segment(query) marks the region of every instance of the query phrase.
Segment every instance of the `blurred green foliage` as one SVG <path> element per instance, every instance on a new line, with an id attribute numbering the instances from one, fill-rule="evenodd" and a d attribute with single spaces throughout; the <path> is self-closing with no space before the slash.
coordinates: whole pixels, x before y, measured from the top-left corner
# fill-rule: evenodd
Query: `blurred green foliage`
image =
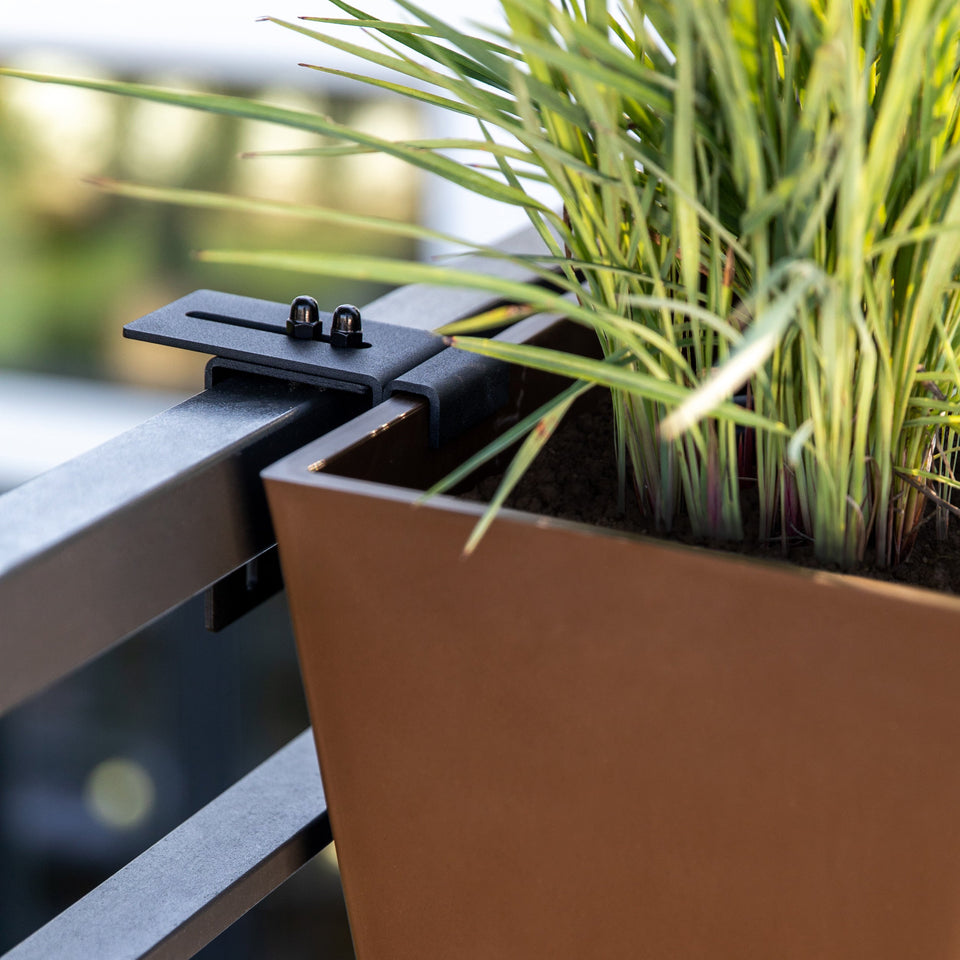
<path id="1" fill-rule="evenodd" d="M 382 158 L 239 158 L 248 150 L 318 145 L 322 138 L 291 140 L 259 123 L 211 116 L 79 90 L 51 96 L 46 88 L 9 79 L 0 82 L 0 367 L 120 379 L 138 379 L 137 371 L 126 369 L 114 350 L 123 323 L 195 289 L 205 287 L 282 301 L 309 292 L 327 309 L 341 302 L 365 303 L 386 288 L 354 281 L 307 277 L 299 279 L 281 271 L 252 271 L 196 261 L 191 254 L 209 246 L 372 252 L 407 257 L 415 254 L 409 241 L 360 230 L 326 229 L 291 219 L 258 218 L 223 212 L 204 212 L 110 196 L 82 180 L 94 176 L 211 190 L 225 190 L 295 202 L 315 203 L 415 220 L 418 208 L 416 181 L 400 163 Z M 416 111 L 392 104 L 388 115 L 363 100 L 322 100 L 322 110 L 346 122 L 392 124 L 398 137 L 416 134 Z M 298 91 L 232 91 L 274 100 L 305 102 Z M 149 379 L 174 382 L 183 375 L 174 370 Z"/>

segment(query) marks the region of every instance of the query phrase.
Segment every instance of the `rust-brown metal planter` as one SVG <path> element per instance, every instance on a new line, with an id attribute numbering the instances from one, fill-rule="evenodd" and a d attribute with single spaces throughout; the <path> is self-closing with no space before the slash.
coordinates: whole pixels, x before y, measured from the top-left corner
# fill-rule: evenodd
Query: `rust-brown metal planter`
<path id="1" fill-rule="evenodd" d="M 353 472 L 363 459 L 392 477 L 407 460 L 394 456 L 387 431 L 370 441 L 383 451 L 358 457 L 355 441 L 398 413 L 401 430 L 416 424 L 417 406 L 395 400 L 268 470 L 267 483 L 359 960 L 634 957 L 661 960 L 950 960 L 960 950 L 960 601 L 918 590 L 767 564 L 506 511 L 469 561 L 459 555 L 480 507 L 445 497 L 415 509 L 413 491 L 305 469 L 312 459 Z"/>

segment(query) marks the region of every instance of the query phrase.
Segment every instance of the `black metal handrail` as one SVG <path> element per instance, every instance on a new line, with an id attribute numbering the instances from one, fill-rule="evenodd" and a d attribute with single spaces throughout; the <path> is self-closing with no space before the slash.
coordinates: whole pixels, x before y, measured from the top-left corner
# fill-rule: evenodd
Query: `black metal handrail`
<path id="1" fill-rule="evenodd" d="M 195 954 L 332 841 L 312 737 L 307 730 L 167 836 L 8 953 L 3 960 L 88 960 L 105 957 L 114 960 L 176 960 Z M 250 832 L 250 823 L 258 825 L 255 833 Z"/>

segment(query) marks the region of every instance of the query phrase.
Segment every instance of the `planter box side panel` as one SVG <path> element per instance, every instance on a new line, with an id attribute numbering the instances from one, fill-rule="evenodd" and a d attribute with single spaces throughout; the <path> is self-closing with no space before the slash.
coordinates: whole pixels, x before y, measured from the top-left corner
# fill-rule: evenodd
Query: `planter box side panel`
<path id="1" fill-rule="evenodd" d="M 458 557 L 477 512 L 445 503 L 414 509 L 404 494 L 372 499 L 323 477 L 305 485 L 272 482 L 269 490 L 359 958 L 603 957 L 863 960 L 960 958 L 960 829 L 960 657 L 955 608 L 911 591 L 881 591 L 699 551 L 504 517 L 468 561 Z"/>

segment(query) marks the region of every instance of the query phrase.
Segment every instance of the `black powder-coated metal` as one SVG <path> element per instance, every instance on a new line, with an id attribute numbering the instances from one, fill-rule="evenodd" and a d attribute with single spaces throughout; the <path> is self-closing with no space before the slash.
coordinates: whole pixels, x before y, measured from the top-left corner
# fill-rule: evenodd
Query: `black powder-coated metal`
<path id="1" fill-rule="evenodd" d="M 214 583 L 204 591 L 204 620 L 206 629 L 211 632 L 220 632 L 283 589 L 284 585 L 277 548 L 273 546 Z"/>
<path id="2" fill-rule="evenodd" d="M 429 430 L 430 446 L 437 448 L 504 407 L 509 400 L 510 384 L 510 366 L 501 361 L 448 348 L 390 383 L 386 391 L 387 398 L 399 392 L 425 397 L 429 403 Z M 492 338 L 507 343 L 522 343 L 552 324 L 558 317 L 541 314 L 513 324 Z"/>
<path id="3" fill-rule="evenodd" d="M 362 411 L 365 405 L 359 396 L 236 376 L 0 497 L 0 713 L 112 646 L 115 642 L 267 549 L 275 542 L 259 475 L 260 469 Z"/>
<path id="4" fill-rule="evenodd" d="M 508 365 L 500 361 L 451 349 L 446 349 L 412 369 L 409 373 L 392 381 L 387 388 L 386 397 L 401 392 L 426 397 L 430 408 L 430 445 L 436 448 L 483 420 L 508 402 L 510 378 Z"/>
<path id="5" fill-rule="evenodd" d="M 331 842 L 330 827 L 312 737 L 307 730 L 121 870 L 3 956 L 1 960 L 178 960 L 196 953 Z"/>
<path id="6" fill-rule="evenodd" d="M 362 384 L 335 380 L 327 377 L 286 370 L 277 367 L 228 359 L 213 356 L 205 368 L 205 387 L 209 389 L 238 373 L 290 383 L 297 383 L 339 392 L 352 393 L 366 397 L 369 403 L 369 389 Z"/>
<path id="7" fill-rule="evenodd" d="M 341 383 L 368 388 L 372 405 L 381 402 L 386 384 L 445 348 L 440 339 L 424 331 L 365 319 L 363 334 L 368 347 L 337 350 L 328 342 L 290 337 L 286 331 L 290 308 L 287 304 L 207 290 L 198 290 L 123 327 L 126 337 L 207 353 L 223 358 L 306 375 L 322 380 L 324 386 L 333 387 Z M 320 320 L 326 327 L 332 320 L 332 314 L 321 312 Z"/>
<path id="8" fill-rule="evenodd" d="M 359 413 L 371 402 L 341 386 L 336 392 L 318 390 L 310 372 L 265 370 L 258 353 L 250 362 L 254 378 L 214 361 L 208 391 L 82 456 L 0 497 L 0 660 L 0 714 L 101 652 L 167 609 L 229 574 L 274 543 L 258 474 L 261 468 Z M 367 340 L 376 328 L 370 317 L 386 316 L 439 351 L 443 341 L 424 332 L 425 326 L 445 324 L 491 307 L 491 294 L 477 290 L 440 291 L 419 285 L 399 289 L 362 308 Z M 205 329 L 219 326 L 296 347 L 311 347 L 311 341 L 293 342 L 284 335 L 289 306 L 272 304 L 240 321 L 262 324 L 262 328 L 208 322 Z M 224 311 L 224 304 L 265 303 L 212 294 L 172 313 Z M 132 324 L 127 336 L 177 345 L 177 336 L 148 331 L 147 319 Z M 475 268 L 512 275 L 517 268 L 505 261 L 478 262 Z M 368 353 L 372 350 L 327 350 L 337 358 Z M 311 386 L 292 387 L 286 382 L 303 376 Z"/>
<path id="9" fill-rule="evenodd" d="M 291 336 L 290 306 L 279 303 L 201 289 L 125 326 L 126 337 L 215 354 L 205 371 L 208 389 L 233 371 L 308 384 L 319 388 L 352 392 L 369 392 L 369 403 L 374 406 L 396 391 L 424 396 L 430 404 L 430 440 L 435 448 L 496 411 L 507 401 L 509 374 L 505 363 L 445 348 L 441 339 L 419 329 L 365 319 L 361 333 L 359 310 L 341 305 L 334 314 L 320 312 L 316 327 L 329 322 L 332 334 L 314 339 Z"/>

